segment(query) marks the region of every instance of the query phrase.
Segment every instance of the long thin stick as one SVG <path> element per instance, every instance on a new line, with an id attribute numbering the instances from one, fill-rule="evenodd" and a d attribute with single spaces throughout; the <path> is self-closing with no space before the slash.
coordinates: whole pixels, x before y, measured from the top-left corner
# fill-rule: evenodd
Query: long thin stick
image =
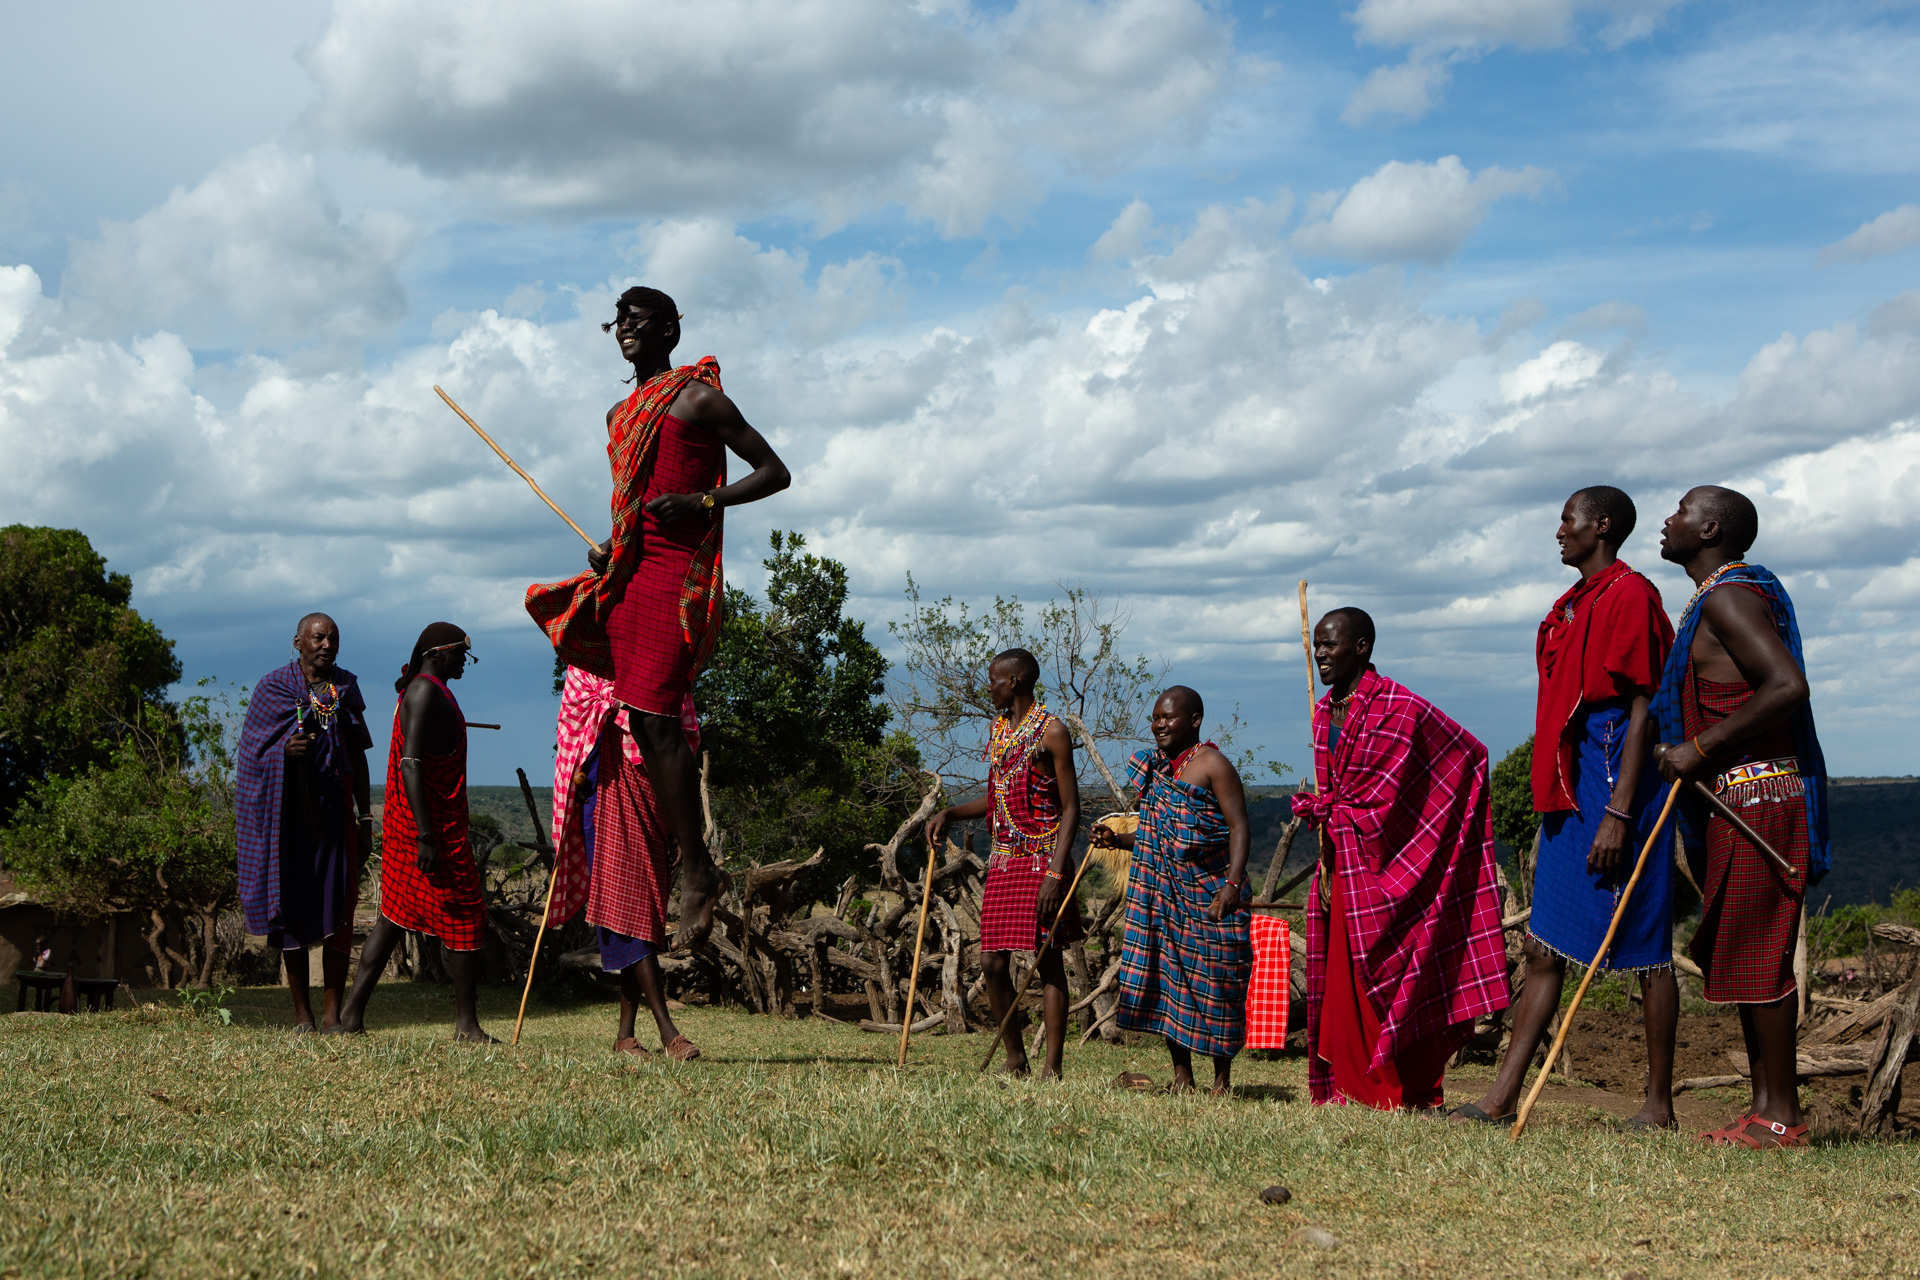
<path id="1" fill-rule="evenodd" d="M 902 1032 L 898 1049 L 897 1066 L 904 1066 L 909 1045 L 923 944 L 933 882 L 936 852 L 930 839 L 928 845 L 925 882 L 919 916 L 913 960 L 910 972 L 907 1002 L 902 1015 Z"/>
<path id="2" fill-rule="evenodd" d="M 453 409 L 508 466 L 526 482 L 536 495 L 558 515 L 591 547 L 598 547 L 597 543 L 554 502 L 531 476 L 525 471 L 462 409 L 437 384 L 432 388 L 448 406 Z"/>
<path id="3" fill-rule="evenodd" d="M 551 858 L 552 868 L 545 907 L 533 950 L 529 960 L 529 970 L 511 1043 L 517 1046 L 534 975 L 557 883 L 559 859 L 548 843 L 531 787 L 523 768 L 517 768 L 516 773 L 532 822 L 536 842 L 530 847 L 539 852 L 546 853 Z"/>
<path id="4" fill-rule="evenodd" d="M 1645 843 L 1613 914 L 1609 927 L 1569 1006 L 1560 1019 L 1560 1024 L 1544 1064 L 1519 1110 L 1512 1131 L 1512 1137 L 1517 1141 L 1525 1128 L 1531 1111 L 1561 1050 L 1588 988 L 1610 950 L 1622 919 L 1644 870 L 1651 852 L 1674 806 L 1680 787 L 1672 786 L 1654 827 Z"/>
<path id="5" fill-rule="evenodd" d="M 1309 697 L 1309 733 L 1311 738 L 1313 716 L 1318 700 L 1314 678 L 1316 667 L 1313 657 L 1307 595 L 1308 580 L 1299 580 L 1298 593 L 1302 641 L 1307 667 L 1306 673 Z M 1304 782 L 1304 788 L 1310 791 L 1314 789 L 1314 780 L 1310 772 Z"/>
<path id="6" fill-rule="evenodd" d="M 512 1046 L 518 1044 L 541 946 L 547 926 L 547 917 L 550 912 L 557 881 L 560 860 L 556 854 L 550 878 L 545 907 L 533 950 L 530 956 L 527 976 L 511 1042 Z"/>
<path id="7" fill-rule="evenodd" d="M 1791 878 L 1796 874 L 1794 867 L 1713 791 L 1697 780 L 1690 783 L 1715 810 L 1778 866 L 1780 870 Z"/>
<path id="8" fill-rule="evenodd" d="M 1025 988 L 1030 985 L 1033 975 L 1038 973 L 1045 955 L 1054 947 L 1054 940 L 1066 910 L 1074 901 L 1078 885 L 1087 867 L 1094 860 L 1088 856 L 1083 857 L 1045 940 L 1035 956 L 1034 964 L 1020 990 L 1015 991 L 1007 1013 L 1001 1020 L 979 1070 L 986 1070 L 1018 1012 L 1020 1003 L 1026 993 Z"/>

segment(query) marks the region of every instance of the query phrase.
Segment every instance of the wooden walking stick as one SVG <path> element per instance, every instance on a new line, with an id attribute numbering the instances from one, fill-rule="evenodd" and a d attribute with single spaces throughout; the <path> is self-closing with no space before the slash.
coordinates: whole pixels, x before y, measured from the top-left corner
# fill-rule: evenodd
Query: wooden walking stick
<path id="1" fill-rule="evenodd" d="M 1561 1016 L 1560 1025 L 1540 1072 L 1518 1111 L 1512 1130 L 1512 1138 L 1517 1141 L 1524 1130 L 1533 1107 L 1563 1046 L 1585 994 L 1612 946 L 1615 936 L 1651 853 L 1680 792 L 1680 784 L 1670 786 L 1668 797 L 1639 855 L 1632 873 L 1624 888 L 1600 947 L 1577 989 L 1570 1005 Z"/>
<path id="2" fill-rule="evenodd" d="M 1299 580 L 1298 593 L 1302 641 L 1307 667 L 1307 679 L 1309 698 L 1309 725 L 1310 735 L 1313 714 L 1317 703 L 1317 696 L 1314 675 L 1316 668 L 1313 656 L 1307 594 L 1309 585 L 1307 580 Z M 1313 780 L 1310 774 L 1305 784 L 1310 791 L 1313 786 Z"/>
<path id="3" fill-rule="evenodd" d="M 936 850 L 930 838 L 927 843 L 928 852 L 922 902 L 920 907 L 913 960 L 910 972 L 906 1005 L 902 1014 L 901 1038 L 898 1049 L 897 1066 L 904 1066 L 908 1050 L 911 1028 L 914 1018 L 914 1003 L 917 993 L 917 983 L 933 882 Z"/>
<path id="4" fill-rule="evenodd" d="M 1689 783 L 1711 806 L 1775 864 L 1785 874 L 1791 879 L 1796 873 L 1792 865 L 1751 827 L 1736 811 L 1722 801 L 1716 793 L 1698 780 Z"/>
<path id="5" fill-rule="evenodd" d="M 443 390 L 437 384 L 432 388 L 448 406 L 465 421 L 496 454 L 504 462 L 527 483 L 534 493 L 556 514 L 564 521 L 591 547 L 597 548 L 598 544 L 553 501 L 533 478 L 526 472 Z"/>
<path id="6" fill-rule="evenodd" d="M 1053 947 L 1058 928 L 1066 910 L 1074 901 L 1075 893 L 1086 868 L 1093 860 L 1089 855 L 1082 859 L 1045 940 L 1036 955 L 1034 964 L 1020 990 L 1015 991 L 1007 1013 L 1002 1019 L 989 1046 L 979 1070 L 986 1070 L 1019 1010 L 1020 1003 L 1046 955 Z"/>
<path id="7" fill-rule="evenodd" d="M 547 925 L 547 915 L 550 911 L 557 882 L 559 859 L 556 851 L 546 899 L 546 904 L 532 953 L 529 959 L 528 972 L 511 1042 L 516 1047 L 519 1041 L 541 945 Z"/>
<path id="8" fill-rule="evenodd" d="M 550 847 L 543 831 L 539 813 L 530 784 L 523 769 L 516 768 L 516 772 L 533 825 L 536 841 L 533 849 L 551 854 L 552 870 L 541 922 L 529 960 L 529 969 L 511 1042 L 512 1046 L 518 1044 L 529 998 L 533 979 L 557 883 L 559 864 L 558 852 Z"/>

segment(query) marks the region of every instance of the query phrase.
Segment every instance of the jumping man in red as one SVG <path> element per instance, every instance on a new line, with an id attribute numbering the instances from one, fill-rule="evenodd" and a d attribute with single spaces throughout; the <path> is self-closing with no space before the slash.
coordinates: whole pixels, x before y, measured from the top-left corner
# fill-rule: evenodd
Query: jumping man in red
<path id="1" fill-rule="evenodd" d="M 718 638 L 724 589 L 721 564 L 722 510 L 778 493 L 791 482 L 786 467 L 720 388 L 719 366 L 711 357 L 676 369 L 669 359 L 680 338 L 679 315 L 671 298 L 656 289 L 632 288 L 621 294 L 611 329 L 634 372 L 636 391 L 607 412 L 608 450 L 614 481 L 611 536 L 589 553 L 590 571 L 562 583 L 530 586 L 525 604 L 567 664 L 614 682 L 614 697 L 628 712 L 629 725 L 678 850 L 683 885 L 678 941 L 694 946 L 706 938 L 723 880 L 702 839 L 697 765 L 681 728 L 682 708 L 695 676 Z M 755 468 L 748 476 L 727 485 L 725 454 L 730 449 Z"/>
<path id="2" fill-rule="evenodd" d="M 1061 907 L 1072 866 L 1070 853 L 1078 827 L 1079 801 L 1070 735 L 1063 724 L 1034 699 L 1039 665 L 1029 651 L 1015 648 L 995 656 L 989 668 L 989 692 L 998 713 L 986 753 L 989 770 L 987 795 L 936 813 L 926 826 L 930 849 L 937 849 L 947 822 L 991 816 L 993 839 L 982 908 L 981 940 L 987 992 L 997 1026 L 1016 997 L 1009 975 L 1012 952 L 1038 950 Z M 1068 904 L 1056 937 L 1041 962 L 1047 1055 L 1043 1078 L 1058 1078 L 1062 1071 L 1068 989 L 1061 948 L 1086 936 L 1075 904 Z M 1018 1023 L 1006 1035 L 1006 1072 L 1023 1075 L 1030 1070 Z"/>
<path id="3" fill-rule="evenodd" d="M 465 633 L 451 623 L 435 622 L 423 631 L 395 688 L 400 695 L 390 742 L 383 814 L 380 917 L 363 947 L 354 984 L 342 1007 L 339 1032 L 361 1033 L 368 1002 L 393 950 L 407 929 L 434 935 L 444 944 L 455 997 L 457 1040 L 494 1042 L 477 1021 L 476 999 L 479 962 L 486 926 L 480 876 L 469 846 L 466 724 L 447 682 L 461 678 L 471 647 Z"/>

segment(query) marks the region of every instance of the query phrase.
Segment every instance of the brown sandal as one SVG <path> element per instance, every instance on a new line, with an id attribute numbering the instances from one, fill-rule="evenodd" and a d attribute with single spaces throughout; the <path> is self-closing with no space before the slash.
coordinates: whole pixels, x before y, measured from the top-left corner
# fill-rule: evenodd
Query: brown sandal
<path id="1" fill-rule="evenodd" d="M 1702 1137 L 1716 1145 L 1739 1146 L 1755 1150 L 1807 1147 L 1811 1145 L 1809 1135 L 1810 1125 L 1787 1126 L 1756 1115 L 1745 1117 L 1745 1122 L 1736 1128 L 1732 1126 L 1713 1135 Z M 1756 1137 L 1749 1131 L 1752 1126 L 1759 1126 L 1773 1138 L 1771 1142 Z"/>
<path id="2" fill-rule="evenodd" d="M 615 1052 L 627 1054 L 643 1060 L 649 1060 L 652 1055 L 634 1036 L 617 1039 L 613 1047 Z"/>
<path id="3" fill-rule="evenodd" d="M 1122 1090 L 1144 1092 L 1153 1090 L 1153 1083 L 1152 1078 L 1142 1073 L 1132 1072 L 1122 1072 L 1114 1080 L 1114 1086 Z"/>
<path id="4" fill-rule="evenodd" d="M 674 1040 L 665 1047 L 664 1051 L 671 1060 L 679 1062 L 693 1061 L 701 1056 L 701 1050 L 683 1034 L 676 1036 Z"/>

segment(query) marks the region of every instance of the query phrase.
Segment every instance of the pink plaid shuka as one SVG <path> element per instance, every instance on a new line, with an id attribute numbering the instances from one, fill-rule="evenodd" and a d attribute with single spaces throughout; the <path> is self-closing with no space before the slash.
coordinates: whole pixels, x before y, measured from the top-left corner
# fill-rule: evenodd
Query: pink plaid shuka
<path id="1" fill-rule="evenodd" d="M 1402 1051 L 1436 1034 L 1462 1042 L 1475 1019 L 1510 1004 L 1495 867 L 1486 747 L 1431 704 L 1369 668 L 1357 683 L 1335 753 L 1329 758 L 1330 694 L 1316 705 L 1313 726 L 1317 792 L 1294 795 L 1294 810 L 1327 835 L 1348 916 L 1347 927 L 1357 981 L 1381 1021 L 1371 1065 L 1376 1072 Z M 1307 1007 L 1309 1044 L 1317 1044 L 1319 1014 L 1327 987 L 1328 914 L 1319 879 L 1317 874 L 1307 909 Z M 1316 1055 L 1310 1057 L 1310 1090 L 1316 1103 L 1333 1099 L 1330 1065 Z"/>
<path id="2" fill-rule="evenodd" d="M 613 720 L 625 763 L 638 772 L 644 800 L 652 800 L 646 785 L 643 759 L 627 725 L 627 713 L 614 698 L 614 682 L 571 665 L 566 671 L 556 729 L 557 749 L 551 807 L 552 841 L 559 867 L 547 918 L 549 928 L 563 923 L 587 906 L 591 897 L 608 906 L 619 920 L 592 920 L 632 936 L 643 936 L 637 923 L 650 914 L 638 901 L 621 906 L 621 886 L 604 882 L 620 868 L 617 854 L 602 859 L 603 883 L 594 885 L 588 871 L 579 789 L 575 779 Z M 691 693 L 684 698 L 681 710 L 682 728 L 691 749 L 698 755 L 700 735 Z"/>

